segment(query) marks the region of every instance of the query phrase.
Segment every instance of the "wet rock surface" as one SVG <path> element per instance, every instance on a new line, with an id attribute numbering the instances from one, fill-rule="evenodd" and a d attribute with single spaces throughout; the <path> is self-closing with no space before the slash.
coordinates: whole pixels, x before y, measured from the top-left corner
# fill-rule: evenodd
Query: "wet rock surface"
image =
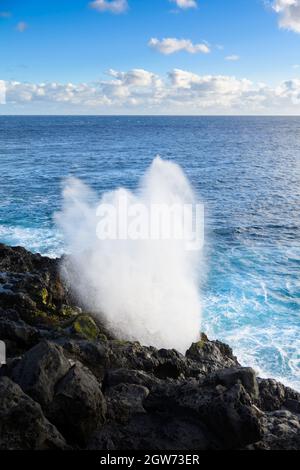
<path id="1" fill-rule="evenodd" d="M 0 339 L 7 344 L 7 364 L 0 368 L 0 449 L 94 449 L 117 450 L 141 449 L 146 450 L 208 450 L 220 449 L 277 450 L 300 449 L 300 394 L 271 379 L 259 379 L 251 368 L 241 367 L 229 346 L 217 341 L 211 341 L 204 335 L 183 355 L 174 350 L 157 349 L 114 338 L 101 323 L 74 300 L 60 279 L 60 260 L 53 260 L 32 254 L 22 248 L 12 248 L 0 244 Z"/>

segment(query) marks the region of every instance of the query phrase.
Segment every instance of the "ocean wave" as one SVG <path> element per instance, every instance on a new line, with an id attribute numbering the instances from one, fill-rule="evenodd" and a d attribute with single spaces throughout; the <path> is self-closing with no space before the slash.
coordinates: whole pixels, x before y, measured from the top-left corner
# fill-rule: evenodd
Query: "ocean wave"
<path id="1" fill-rule="evenodd" d="M 63 240 L 59 233 L 49 228 L 40 228 L 5 225 L 0 225 L 0 242 L 13 246 L 21 246 L 35 253 L 39 253 L 52 258 L 60 257 L 64 252 L 63 245 Z"/>

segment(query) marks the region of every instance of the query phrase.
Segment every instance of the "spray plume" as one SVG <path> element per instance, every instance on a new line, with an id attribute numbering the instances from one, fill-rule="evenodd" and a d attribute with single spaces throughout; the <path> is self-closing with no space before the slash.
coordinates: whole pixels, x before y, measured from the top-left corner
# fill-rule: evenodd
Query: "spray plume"
<path id="1" fill-rule="evenodd" d="M 63 210 L 55 217 L 64 234 L 67 250 L 70 254 L 63 263 L 63 276 L 82 305 L 101 319 L 105 324 L 117 337 L 155 346 L 159 348 L 175 348 L 183 353 L 199 337 L 200 325 L 201 303 L 199 293 L 199 279 L 201 263 L 201 250 L 187 250 L 184 240 L 122 239 L 99 239 L 96 228 L 99 221 L 97 210 L 99 203 L 95 194 L 79 180 L 72 178 L 67 181 L 63 194 Z M 136 192 L 131 192 L 123 188 L 103 194 L 99 204 L 120 209 L 120 200 L 149 209 L 153 205 L 194 204 L 195 200 L 193 192 L 187 179 L 180 167 L 176 164 L 156 157 L 143 177 Z M 175 222 L 180 225 L 183 221 L 179 218 Z"/>

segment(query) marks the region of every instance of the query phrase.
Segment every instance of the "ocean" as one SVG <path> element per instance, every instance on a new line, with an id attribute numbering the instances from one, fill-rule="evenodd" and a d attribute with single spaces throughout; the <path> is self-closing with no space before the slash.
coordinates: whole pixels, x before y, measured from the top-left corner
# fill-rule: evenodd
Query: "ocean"
<path id="1" fill-rule="evenodd" d="M 52 256 L 60 256 L 64 251 L 64 240 L 53 220 L 53 214 L 61 208 L 63 181 L 70 175 L 78 177 L 99 193 L 122 186 L 135 189 L 139 179 L 156 155 L 179 163 L 185 171 L 200 199 L 204 202 L 206 225 L 203 274 L 200 288 L 203 303 L 202 328 L 211 338 L 217 338 L 230 344 L 242 364 L 254 367 L 261 376 L 276 378 L 300 391 L 300 117 L 56 117 L 28 117 L 0 116 L 0 241 L 12 245 L 21 245 L 33 251 Z"/>

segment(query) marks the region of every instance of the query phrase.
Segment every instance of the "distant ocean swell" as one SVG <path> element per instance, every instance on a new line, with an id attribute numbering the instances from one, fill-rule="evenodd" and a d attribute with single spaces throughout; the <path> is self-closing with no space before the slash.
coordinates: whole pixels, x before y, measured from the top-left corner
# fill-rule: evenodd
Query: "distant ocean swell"
<path id="1" fill-rule="evenodd" d="M 181 165 L 206 206 L 206 238 L 205 255 L 207 268 L 201 286 L 203 305 L 202 327 L 210 337 L 223 340 L 231 345 L 242 363 L 253 366 L 261 375 L 274 377 L 300 390 L 300 137 L 300 118 L 171 117 L 2 117 L 0 119 L 0 241 L 13 245 L 22 245 L 31 250 L 50 256 L 60 256 L 65 250 L 62 236 L 53 223 L 53 214 L 61 208 L 61 193 L 64 179 L 70 175 L 80 178 L 99 194 L 119 187 L 136 188 L 139 179 L 157 153 Z"/>

